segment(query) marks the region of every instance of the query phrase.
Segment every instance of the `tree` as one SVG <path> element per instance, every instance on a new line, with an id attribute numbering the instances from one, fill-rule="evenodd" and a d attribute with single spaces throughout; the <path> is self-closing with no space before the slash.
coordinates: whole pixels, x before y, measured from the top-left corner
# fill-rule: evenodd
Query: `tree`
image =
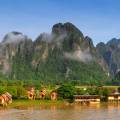
<path id="1" fill-rule="evenodd" d="M 61 98 L 66 99 L 72 99 L 74 94 L 75 94 L 75 87 L 69 84 L 63 84 L 62 86 L 57 89 L 58 96 Z"/>

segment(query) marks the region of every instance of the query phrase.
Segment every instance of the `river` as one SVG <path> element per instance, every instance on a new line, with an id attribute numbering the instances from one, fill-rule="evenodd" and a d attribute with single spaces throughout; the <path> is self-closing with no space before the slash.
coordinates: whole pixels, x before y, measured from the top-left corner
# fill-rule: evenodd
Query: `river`
<path id="1" fill-rule="evenodd" d="M 70 105 L 59 108 L 56 106 L 51 106 L 48 108 L 44 108 L 36 109 L 32 107 L 33 108 L 21 109 L 1 109 L 0 112 L 0 120 L 120 120 L 120 105 L 116 104 L 99 104 L 97 105 L 82 106 L 80 105 Z"/>

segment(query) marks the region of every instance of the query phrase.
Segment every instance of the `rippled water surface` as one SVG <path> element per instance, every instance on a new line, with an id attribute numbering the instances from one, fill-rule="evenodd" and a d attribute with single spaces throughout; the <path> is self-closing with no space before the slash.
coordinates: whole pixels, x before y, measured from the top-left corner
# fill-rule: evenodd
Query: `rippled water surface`
<path id="1" fill-rule="evenodd" d="M 19 109 L 1 109 L 0 112 L 0 120 L 120 120 L 120 105 L 116 104 L 110 104 L 108 105 L 104 104 L 105 105 L 101 104 L 102 105 L 97 105 L 83 106 L 77 105 L 65 106 L 61 108 L 59 108 L 56 106 L 50 106 L 49 108 L 45 109 L 39 109 L 29 108 L 25 110 Z"/>

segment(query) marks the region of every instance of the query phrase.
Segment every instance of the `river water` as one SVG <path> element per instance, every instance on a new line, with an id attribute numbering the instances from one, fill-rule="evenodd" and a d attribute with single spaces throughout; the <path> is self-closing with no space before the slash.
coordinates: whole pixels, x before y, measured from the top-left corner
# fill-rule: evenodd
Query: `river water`
<path id="1" fill-rule="evenodd" d="M 100 104 L 98 105 L 83 106 L 79 105 L 72 105 L 66 106 L 59 108 L 56 106 L 51 106 L 48 108 L 43 108 L 37 109 L 33 108 L 21 109 L 1 109 L 0 112 L 0 120 L 120 120 L 120 105 L 116 104 Z"/>

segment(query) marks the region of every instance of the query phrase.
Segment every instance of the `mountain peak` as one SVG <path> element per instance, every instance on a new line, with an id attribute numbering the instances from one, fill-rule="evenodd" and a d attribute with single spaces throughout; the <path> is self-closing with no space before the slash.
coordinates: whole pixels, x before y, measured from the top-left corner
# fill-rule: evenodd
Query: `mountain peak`
<path id="1" fill-rule="evenodd" d="M 108 44 L 109 46 L 111 45 L 118 46 L 116 45 L 120 44 L 120 39 L 114 38 L 111 39 L 111 40 L 107 42 L 107 46 Z"/>
<path id="2" fill-rule="evenodd" d="M 83 37 L 83 34 L 76 26 L 69 22 L 65 22 L 67 23 L 58 23 L 54 25 L 53 24 L 52 33 L 57 34 L 61 34 L 66 33 L 71 34 L 69 33 L 74 33 L 78 34 Z"/>
<path id="3" fill-rule="evenodd" d="M 27 37 L 27 36 L 22 34 L 22 33 L 14 31 L 12 32 L 8 32 L 10 33 L 6 34 L 2 41 L 3 44 L 12 43 L 19 43 L 20 41 L 24 41 Z"/>

